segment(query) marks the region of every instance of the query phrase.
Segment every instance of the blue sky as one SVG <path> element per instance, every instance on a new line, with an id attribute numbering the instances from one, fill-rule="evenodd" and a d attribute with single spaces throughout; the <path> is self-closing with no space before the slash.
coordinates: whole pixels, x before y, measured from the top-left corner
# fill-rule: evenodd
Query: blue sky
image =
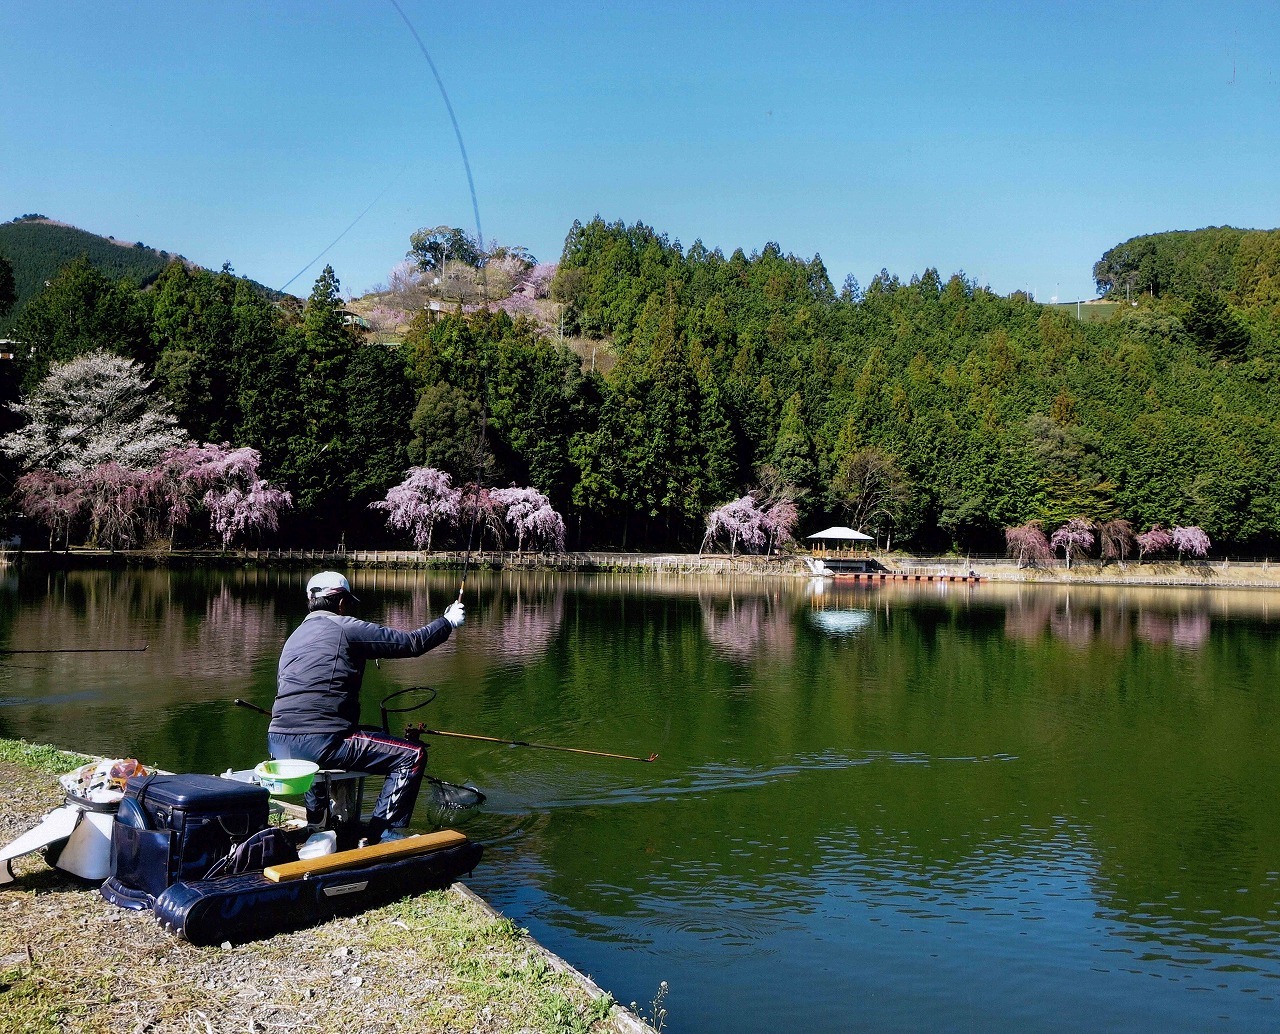
<path id="1" fill-rule="evenodd" d="M 882 266 L 905 278 L 932 265 L 946 275 L 959 270 L 1000 292 L 1031 289 L 1040 300 L 1093 297 L 1091 266 L 1107 248 L 1136 234 L 1223 224 L 1270 228 L 1280 225 L 1280 6 L 1273 3 L 667 3 L 449 4 L 400 0 L 445 81 L 471 159 L 484 234 L 555 261 L 573 219 L 640 220 L 682 242 L 752 252 L 771 240 L 804 258 L 820 253 L 837 287 L 849 272 L 865 285 Z M 230 261 L 240 273 L 276 287 L 293 277 L 371 204 L 372 208 L 291 290 L 304 295 L 325 261 L 356 294 L 385 279 L 417 227 L 447 223 L 475 229 L 466 177 L 446 109 L 416 43 L 389 0 L 264 2 L 0 0 L 0 220 L 35 211 L 102 233 L 178 252 L 207 267 Z"/>

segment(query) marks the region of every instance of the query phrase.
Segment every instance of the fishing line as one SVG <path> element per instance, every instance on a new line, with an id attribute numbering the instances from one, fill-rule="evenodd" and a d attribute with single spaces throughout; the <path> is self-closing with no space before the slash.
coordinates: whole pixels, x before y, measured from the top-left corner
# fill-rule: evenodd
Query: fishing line
<path id="1" fill-rule="evenodd" d="M 397 0 L 389 0 L 412 35 L 425 59 L 432 73 L 448 113 L 460 151 L 465 170 L 472 203 L 477 232 L 477 241 L 481 254 L 484 250 L 484 240 L 481 228 L 480 212 L 471 168 L 458 121 L 441 77 L 424 43 Z"/>
<path id="2" fill-rule="evenodd" d="M 301 276 L 334 247 L 385 195 L 408 167 L 407 163 L 396 174 L 373 201 L 325 248 L 312 260 L 281 286 L 280 291 L 284 292 L 286 288 Z"/>
<path id="3" fill-rule="evenodd" d="M 477 234 L 477 244 L 480 255 L 481 291 L 484 308 L 488 307 L 486 260 L 484 256 L 485 247 L 477 195 L 471 167 L 459 123 L 441 76 L 422 39 L 397 0 L 389 0 L 413 37 L 429 67 L 444 103 L 453 128 L 466 174 Z M 461 601 L 463 595 L 472 552 L 474 535 L 479 515 L 479 492 L 487 429 L 488 363 L 482 355 L 481 420 L 476 452 L 476 468 L 473 483 L 474 505 L 468 535 L 462 576 L 457 600 Z"/>
<path id="4" fill-rule="evenodd" d="M 458 121 L 443 81 L 423 41 L 397 0 L 389 0 L 415 40 L 430 69 L 444 103 L 452 125 L 464 165 L 476 225 L 478 246 L 482 256 L 484 251 L 484 240 L 481 225 L 480 213 L 473 175 Z M 282 292 L 314 265 L 346 235 L 385 195 L 403 172 L 403 167 L 377 197 L 323 250 L 280 288 Z M 487 277 L 481 265 L 482 293 L 487 305 Z"/>
<path id="5" fill-rule="evenodd" d="M 480 265 L 482 304 L 487 308 L 488 302 L 486 262 L 484 256 L 485 247 L 477 193 L 471 166 L 458 120 L 443 80 L 420 35 L 397 0 L 389 0 L 415 41 L 430 70 L 446 109 L 455 135 L 466 176 L 476 228 L 478 250 L 481 256 Z M 482 360 L 481 420 L 476 452 L 476 474 L 474 480 L 475 503 L 469 529 L 462 576 L 458 596 L 461 602 L 469 567 L 479 510 L 479 492 L 487 430 L 488 363 Z M 385 195 L 403 172 L 403 167 L 377 197 L 323 250 L 279 289 L 283 291 L 313 266 L 347 234 Z"/>

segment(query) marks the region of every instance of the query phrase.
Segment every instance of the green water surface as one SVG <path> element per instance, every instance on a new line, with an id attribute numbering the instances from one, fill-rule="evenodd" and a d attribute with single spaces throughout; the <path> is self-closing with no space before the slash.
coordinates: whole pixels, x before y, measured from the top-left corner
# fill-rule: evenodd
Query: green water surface
<path id="1" fill-rule="evenodd" d="M 468 621 L 447 645 L 420 659 L 387 662 L 367 675 L 365 721 L 377 722 L 379 697 L 404 686 L 432 684 L 440 696 L 418 716 L 434 728 L 643 756 L 659 752 L 652 764 L 440 738 L 431 740 L 433 774 L 479 785 L 490 797 L 483 811 L 455 819 L 489 849 L 469 885 L 624 1001 L 647 1005 L 667 980 L 667 1031 L 1236 1031 L 1280 1029 L 1280 702 L 1279 597 L 1258 593 L 947 585 L 875 587 L 790 580 L 471 575 L 467 584 Z M 251 766 L 265 757 L 265 720 L 230 704 L 237 695 L 269 707 L 279 646 L 304 613 L 304 571 L 22 573 L 0 580 L 0 646 L 10 649 L 148 646 L 142 654 L 9 654 L 0 666 L 0 734 L 192 772 Z M 458 591 L 455 575 L 352 571 L 366 618 L 411 628 L 440 613 Z M 438 817 L 422 806 L 417 819 L 425 829 Z"/>

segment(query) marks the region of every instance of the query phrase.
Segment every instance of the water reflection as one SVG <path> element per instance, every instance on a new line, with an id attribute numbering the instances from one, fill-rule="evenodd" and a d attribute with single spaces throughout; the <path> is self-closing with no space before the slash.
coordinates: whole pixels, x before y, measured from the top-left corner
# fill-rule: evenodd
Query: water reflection
<path id="1" fill-rule="evenodd" d="M 775 595 L 762 591 L 752 595 L 732 593 L 725 598 L 705 588 L 697 594 L 704 633 L 720 657 L 739 663 L 766 658 L 772 661 L 786 661 L 792 656 L 795 644 L 793 610 L 791 605 L 781 603 Z"/>
<path id="2" fill-rule="evenodd" d="M 811 623 L 823 631 L 838 638 L 844 638 L 867 630 L 872 624 L 873 616 L 871 612 L 866 610 L 853 610 L 819 609 L 811 612 L 809 616 Z"/>
<path id="3" fill-rule="evenodd" d="M 545 654 L 560 635 L 565 615 L 564 589 L 562 583 L 546 587 L 517 584 L 513 591 L 498 591 L 486 605 L 484 642 L 504 658 L 527 663 Z"/>
<path id="4" fill-rule="evenodd" d="M 1171 644 L 1179 648 L 1194 649 L 1203 645 L 1208 640 L 1210 629 L 1210 619 L 1206 613 L 1177 614 L 1173 615 L 1145 612 L 1138 616 L 1136 630 L 1137 638 L 1154 645 Z"/>
<path id="5" fill-rule="evenodd" d="M 1265 1029 L 1280 979 L 1280 759 L 1280 662 L 1268 593 L 994 585 L 808 584 L 805 580 L 471 575 L 467 624 L 439 652 L 369 670 L 368 696 L 426 681 L 442 690 L 430 716 L 434 727 L 660 757 L 651 765 L 450 741 L 432 745 L 433 773 L 482 787 L 490 802 L 466 827 L 490 847 L 472 885 L 625 1000 L 644 1000 L 660 978 L 671 981 L 673 1030 L 846 1029 L 851 997 L 865 1029 L 1061 1029 L 1064 1015 L 1120 1030 Z M 0 732 L 205 771 L 231 757 L 260 761 L 262 722 L 225 706 L 234 694 L 269 701 L 279 646 L 302 615 L 305 574 L 116 572 L 0 581 L 0 643 L 9 646 L 152 643 L 146 655 L 61 657 L 4 667 Z M 458 591 L 454 574 L 355 572 L 365 616 L 409 629 L 440 613 Z"/>
<path id="6" fill-rule="evenodd" d="M 1135 603 L 1127 598 L 1075 601 L 1070 593 L 1025 592 L 1008 601 L 1005 609 L 1004 632 L 1009 639 L 1033 641 L 1047 634 L 1078 648 L 1086 648 L 1097 639 L 1116 649 L 1127 650 L 1134 639 L 1156 646 L 1170 645 L 1183 649 L 1199 649 L 1208 640 L 1212 622 L 1203 599 L 1190 606 L 1186 601 L 1159 599 Z"/>

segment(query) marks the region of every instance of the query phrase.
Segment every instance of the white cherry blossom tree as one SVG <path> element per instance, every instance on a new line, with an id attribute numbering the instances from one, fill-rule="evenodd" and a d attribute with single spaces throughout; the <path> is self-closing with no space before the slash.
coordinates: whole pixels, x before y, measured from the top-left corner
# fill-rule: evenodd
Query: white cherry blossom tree
<path id="1" fill-rule="evenodd" d="M 165 400 L 150 391 L 153 382 L 144 378 L 139 364 L 101 349 L 52 366 L 49 373 L 24 400 L 10 407 L 26 421 L 24 426 L 0 439 L 0 448 L 27 469 L 46 469 L 66 476 L 77 476 L 106 462 L 133 470 L 152 468 L 168 450 L 188 444 L 188 436 L 178 425 Z"/>

